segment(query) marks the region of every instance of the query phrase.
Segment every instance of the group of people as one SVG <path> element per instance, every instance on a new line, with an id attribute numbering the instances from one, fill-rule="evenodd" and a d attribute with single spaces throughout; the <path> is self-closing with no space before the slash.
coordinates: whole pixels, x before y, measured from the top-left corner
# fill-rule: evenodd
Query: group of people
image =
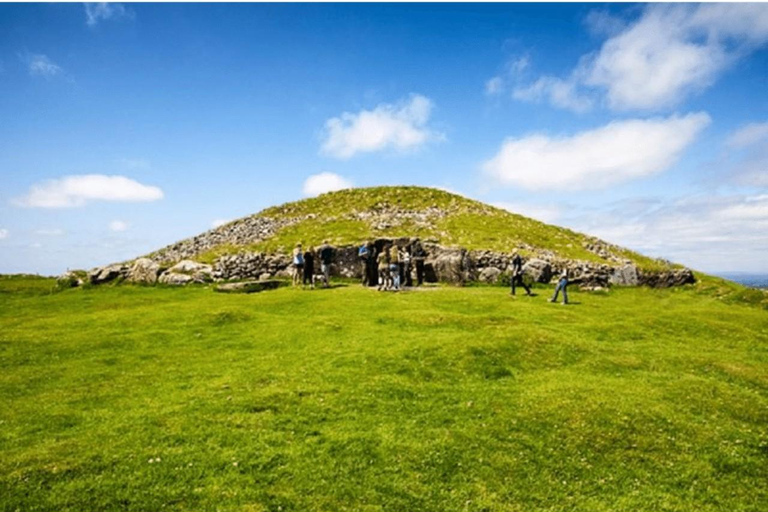
<path id="1" fill-rule="evenodd" d="M 293 285 L 297 287 L 300 283 L 303 288 L 307 286 L 313 289 L 317 280 L 322 281 L 323 287 L 330 287 L 330 271 L 333 258 L 333 249 L 326 240 L 316 251 L 313 247 L 309 247 L 306 252 L 302 251 L 302 243 L 297 243 L 292 253 Z M 315 276 L 315 260 L 316 256 L 320 261 L 320 274 Z"/>
<path id="2" fill-rule="evenodd" d="M 361 264 L 362 282 L 363 286 L 377 286 L 378 291 L 400 291 L 403 286 L 409 287 L 413 286 L 412 270 L 415 268 L 417 286 L 422 286 L 424 279 L 424 264 L 427 254 L 418 238 L 400 248 L 392 242 L 378 249 L 374 243 L 367 241 L 358 248 L 358 258 Z M 326 240 L 317 250 L 310 246 L 304 253 L 301 243 L 297 243 L 292 255 L 293 277 L 293 285 L 314 288 L 316 280 L 321 280 L 324 287 L 330 287 L 330 271 L 334 255 L 333 249 Z M 516 287 L 522 287 L 528 296 L 534 296 L 530 288 L 523 280 L 523 261 L 516 250 L 511 261 L 511 295 L 516 296 Z M 562 304 L 568 304 L 567 288 L 568 282 L 568 272 L 565 268 L 560 275 L 553 295 L 548 301 L 556 302 L 561 291 L 563 298 Z M 321 273 L 316 276 L 314 263 L 316 256 L 321 262 Z"/>
<path id="3" fill-rule="evenodd" d="M 424 279 L 424 264 L 427 254 L 419 239 L 415 240 L 402 247 L 390 243 L 377 250 L 376 245 L 368 241 L 362 244 L 358 250 L 358 256 L 361 265 L 362 281 L 363 286 L 371 286 L 376 285 L 379 291 L 391 290 L 398 291 L 404 286 L 411 287 L 413 283 L 412 271 L 415 265 L 417 286 L 422 286 Z"/>

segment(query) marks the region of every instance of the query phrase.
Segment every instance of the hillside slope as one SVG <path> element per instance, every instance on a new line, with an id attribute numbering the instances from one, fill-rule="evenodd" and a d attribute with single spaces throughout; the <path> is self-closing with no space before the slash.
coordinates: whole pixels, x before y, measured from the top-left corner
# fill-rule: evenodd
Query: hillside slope
<path id="1" fill-rule="evenodd" d="M 382 238 L 417 237 L 448 247 L 459 247 L 469 250 L 487 250 L 507 253 L 516 248 L 526 255 L 545 253 L 556 258 L 617 265 L 633 262 L 639 269 L 658 270 L 672 267 L 668 262 L 655 260 L 584 234 L 538 221 L 455 194 L 438 189 L 419 187 L 374 187 L 350 189 L 328 193 L 315 197 L 268 208 L 254 215 L 236 220 L 192 238 L 175 243 L 148 255 L 157 262 L 170 263 L 189 258 L 211 263 L 221 256 L 243 251 L 287 254 L 299 240 L 306 246 L 317 246 L 327 239 L 334 246 L 354 246 L 364 240 Z"/>

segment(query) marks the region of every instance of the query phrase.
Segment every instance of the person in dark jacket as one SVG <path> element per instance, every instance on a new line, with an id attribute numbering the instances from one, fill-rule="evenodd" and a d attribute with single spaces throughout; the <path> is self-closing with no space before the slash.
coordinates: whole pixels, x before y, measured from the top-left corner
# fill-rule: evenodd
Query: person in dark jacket
<path id="1" fill-rule="evenodd" d="M 417 286 L 421 286 L 423 284 L 424 276 L 424 264 L 427 254 L 418 238 L 412 243 L 412 259 L 415 263 L 417 279 Z"/>
<path id="2" fill-rule="evenodd" d="M 370 260 L 372 257 L 372 250 L 370 242 L 366 241 L 359 247 L 358 252 L 358 258 L 360 263 L 360 267 L 362 276 L 362 285 L 365 287 L 370 286 L 370 271 L 369 273 Z"/>
<path id="3" fill-rule="evenodd" d="M 314 248 L 310 246 L 304 254 L 304 262 L 303 277 L 302 286 L 309 284 L 311 289 L 314 289 Z"/>
<path id="4" fill-rule="evenodd" d="M 532 296 L 531 290 L 523 281 L 523 275 L 522 260 L 517 251 L 515 251 L 512 258 L 511 267 L 511 295 L 515 296 L 516 289 L 516 285 L 522 286 L 525 289 L 528 296 Z"/>
<path id="5" fill-rule="evenodd" d="M 324 285 L 326 288 L 330 286 L 330 275 L 331 265 L 333 261 L 333 248 L 329 245 L 327 240 L 325 240 L 319 249 L 319 254 L 321 265 L 321 269 L 323 277 Z"/>

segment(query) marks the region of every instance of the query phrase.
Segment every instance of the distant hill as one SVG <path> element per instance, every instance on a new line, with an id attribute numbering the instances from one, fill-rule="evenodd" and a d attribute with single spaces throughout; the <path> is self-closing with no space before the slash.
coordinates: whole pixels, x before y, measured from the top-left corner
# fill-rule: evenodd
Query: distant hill
<path id="1" fill-rule="evenodd" d="M 298 241 L 306 247 L 319 245 L 326 239 L 335 246 L 351 246 L 370 239 L 408 237 L 419 237 L 447 247 L 459 247 L 469 250 L 486 250 L 507 253 L 517 248 L 524 255 L 546 254 L 554 258 L 609 264 L 616 267 L 630 262 L 645 270 L 664 270 L 674 267 L 669 262 L 653 259 L 582 233 L 545 223 L 440 189 L 409 186 L 391 186 L 350 189 L 323 194 L 317 197 L 274 206 L 185 240 L 172 244 L 149 255 L 153 260 L 168 264 L 185 258 L 211 263 L 221 256 L 246 251 L 272 253 L 288 253 Z"/>

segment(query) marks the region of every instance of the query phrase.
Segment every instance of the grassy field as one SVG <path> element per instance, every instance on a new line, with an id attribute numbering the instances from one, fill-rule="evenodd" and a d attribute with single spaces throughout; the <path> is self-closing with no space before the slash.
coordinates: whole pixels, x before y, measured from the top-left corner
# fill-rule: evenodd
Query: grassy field
<path id="1" fill-rule="evenodd" d="M 619 289 L 600 294 L 571 292 L 572 306 L 546 303 L 550 288 L 538 288 L 539 296 L 510 298 L 506 289 L 493 287 L 447 288 L 398 294 L 380 293 L 349 284 L 326 290 L 303 291 L 285 288 L 253 295 L 220 295 L 205 287 L 169 288 L 118 286 L 51 292 L 52 280 L 6 277 L 0 280 L 0 511 L 218 510 L 269 511 L 516 511 L 520 510 L 661 511 L 764 511 L 768 502 L 768 315 L 760 295 L 717 281 L 671 290 Z"/>

